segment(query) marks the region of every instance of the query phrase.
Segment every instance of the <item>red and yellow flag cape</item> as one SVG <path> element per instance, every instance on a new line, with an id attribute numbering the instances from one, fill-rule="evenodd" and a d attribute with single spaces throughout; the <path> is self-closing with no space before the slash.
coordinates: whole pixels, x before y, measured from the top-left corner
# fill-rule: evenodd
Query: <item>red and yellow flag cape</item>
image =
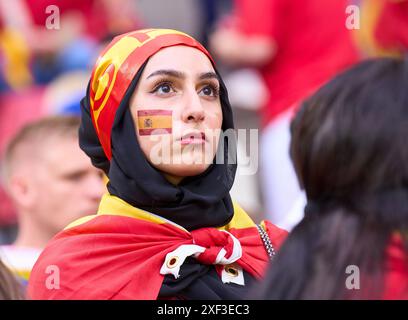
<path id="1" fill-rule="evenodd" d="M 53 238 L 36 263 L 30 277 L 28 291 L 29 298 L 36 299 L 156 299 L 164 278 L 159 272 L 167 254 L 184 244 L 194 244 L 193 232 L 189 232 L 180 226 L 153 214 L 133 207 L 115 196 L 105 195 L 102 200 L 97 215 L 85 217 L 75 222 Z M 230 223 L 219 229 L 228 231 L 240 241 L 242 249 L 242 256 L 236 263 L 255 278 L 262 276 L 269 260 L 265 248 L 254 223 L 250 218 L 238 205 L 234 204 L 234 216 Z M 268 222 L 261 222 L 267 231 L 274 247 L 278 248 L 288 233 Z M 49 270 L 58 270 L 58 274 L 52 274 Z"/>

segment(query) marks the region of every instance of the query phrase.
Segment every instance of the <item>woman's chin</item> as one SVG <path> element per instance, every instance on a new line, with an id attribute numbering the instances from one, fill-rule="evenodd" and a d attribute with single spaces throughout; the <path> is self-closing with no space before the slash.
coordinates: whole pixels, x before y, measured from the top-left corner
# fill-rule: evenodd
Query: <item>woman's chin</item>
<path id="1" fill-rule="evenodd" d="M 209 164 L 203 164 L 191 164 L 187 165 L 183 164 L 179 164 L 167 165 L 159 169 L 169 175 L 179 177 L 186 177 L 195 176 L 200 174 L 204 172 L 209 166 Z"/>

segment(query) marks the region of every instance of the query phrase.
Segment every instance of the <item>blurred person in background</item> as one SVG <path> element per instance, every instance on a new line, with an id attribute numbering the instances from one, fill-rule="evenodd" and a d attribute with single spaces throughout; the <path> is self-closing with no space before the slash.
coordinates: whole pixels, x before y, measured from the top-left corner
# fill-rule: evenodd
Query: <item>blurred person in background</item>
<path id="1" fill-rule="evenodd" d="M 284 228 L 291 229 L 302 217 L 304 196 L 300 190 L 289 156 L 289 143 L 290 139 L 289 124 L 293 113 L 302 99 L 309 95 L 332 76 L 357 61 L 359 57 L 350 32 L 345 26 L 347 0 L 328 1 L 312 0 L 264 0 L 260 1 L 236 0 L 233 14 L 219 23 L 219 27 L 209 40 L 214 54 L 227 64 L 234 67 L 256 67 L 261 74 L 268 90 L 268 98 L 261 111 L 262 133 L 260 145 L 260 170 L 262 170 L 262 188 L 266 214 L 271 221 Z"/>
<path id="2" fill-rule="evenodd" d="M 11 272 L 3 263 L 0 258 L 0 300 L 19 300 L 24 299 L 24 291 L 23 289 L 14 276 Z"/>
<path id="3" fill-rule="evenodd" d="M 18 217 L 18 230 L 17 237 L 12 245 L 5 245 L 0 247 L 0 256 L 9 268 L 25 282 L 28 278 L 30 271 L 41 251 L 53 236 L 71 222 L 85 215 L 91 214 L 96 210 L 104 189 L 101 172 L 92 166 L 88 158 L 78 146 L 78 132 L 80 121 L 78 117 L 70 116 L 56 116 L 45 118 L 27 125 L 11 140 L 5 152 L 2 167 L 2 174 L 5 188 L 16 208 Z"/>
<path id="4" fill-rule="evenodd" d="M 3 71 L 11 88 L 18 89 L 34 83 L 39 84 L 46 84 L 62 73 L 68 71 L 89 68 L 88 61 L 93 61 L 99 49 L 99 43 L 119 33 L 134 29 L 139 24 L 134 1 L 128 0 L 86 0 L 78 1 L 60 0 L 56 2 L 51 0 L 15 0 L 13 1 L 0 1 L 0 45 L 3 49 L 5 60 Z"/>
<path id="5" fill-rule="evenodd" d="M 46 113 L 42 102 L 44 94 L 44 89 L 40 88 L 30 88 L 29 90 L 17 93 L 12 91 L 4 92 L 0 94 L 0 159 L 3 158 L 4 153 L 8 143 L 19 130 L 24 126 L 43 117 Z M 10 199 L 4 189 L 3 183 L 0 178 L 0 244 L 8 244 L 14 241 L 16 233 L 17 219 L 15 209 Z"/>
<path id="6" fill-rule="evenodd" d="M 44 91 L 41 103 L 45 113 L 52 115 L 73 115 L 80 116 L 80 101 L 86 93 L 86 88 L 89 77 L 89 71 L 79 70 L 61 74 L 61 75 L 48 84 Z"/>
<path id="7" fill-rule="evenodd" d="M 291 154 L 299 182 L 306 192 L 307 204 L 303 220 L 293 229 L 270 267 L 266 280 L 256 294 L 256 298 L 267 299 L 408 299 L 408 150 L 406 141 L 408 136 L 408 59 L 381 58 L 366 61 L 338 76 L 305 101 L 292 122 Z"/>

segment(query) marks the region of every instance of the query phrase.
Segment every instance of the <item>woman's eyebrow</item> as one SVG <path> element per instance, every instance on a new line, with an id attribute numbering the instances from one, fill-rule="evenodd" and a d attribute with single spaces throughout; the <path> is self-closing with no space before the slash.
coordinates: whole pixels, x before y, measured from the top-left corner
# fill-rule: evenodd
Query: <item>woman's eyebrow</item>
<path id="1" fill-rule="evenodd" d="M 199 75 L 199 79 L 201 80 L 212 79 L 220 80 L 219 79 L 218 75 L 214 72 L 204 72 Z"/>
<path id="2" fill-rule="evenodd" d="M 155 71 L 149 75 L 146 79 L 148 79 L 155 76 L 163 76 L 163 75 L 167 76 L 171 76 L 171 77 L 183 79 L 187 77 L 186 76 L 185 73 L 176 70 L 168 69 L 163 69 Z"/>
<path id="3" fill-rule="evenodd" d="M 161 69 L 151 73 L 146 79 L 157 76 L 168 76 L 181 79 L 185 79 L 187 77 L 185 73 L 183 72 L 171 69 Z M 198 79 L 203 80 L 210 79 L 214 79 L 219 80 L 219 79 L 218 75 L 214 72 L 210 71 L 211 72 L 204 72 L 199 74 Z"/>

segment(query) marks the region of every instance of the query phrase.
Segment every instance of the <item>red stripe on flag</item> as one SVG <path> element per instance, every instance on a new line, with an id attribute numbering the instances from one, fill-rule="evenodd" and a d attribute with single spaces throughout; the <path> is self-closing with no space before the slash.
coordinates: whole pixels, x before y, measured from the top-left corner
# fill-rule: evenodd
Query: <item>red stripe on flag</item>
<path id="1" fill-rule="evenodd" d="M 162 115 L 166 115 L 170 116 L 172 115 L 172 111 L 170 110 L 160 110 L 156 109 L 158 110 L 139 110 L 138 112 L 138 116 L 145 116 Z"/>

